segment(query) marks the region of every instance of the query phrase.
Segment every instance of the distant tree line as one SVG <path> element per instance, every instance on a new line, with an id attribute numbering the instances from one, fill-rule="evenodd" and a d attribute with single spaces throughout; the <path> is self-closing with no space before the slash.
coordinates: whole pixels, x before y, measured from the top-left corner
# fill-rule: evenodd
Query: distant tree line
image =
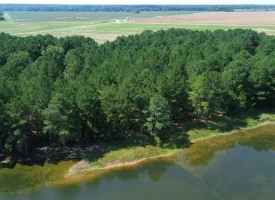
<path id="1" fill-rule="evenodd" d="M 119 37 L 114 41 L 98 45 L 93 39 L 80 36 L 57 38 L 50 35 L 42 35 L 22 37 L 13 36 L 0 32 L 0 151 L 26 151 L 31 147 L 39 145 L 59 144 L 65 146 L 68 142 L 75 143 L 92 142 L 96 140 L 121 140 L 134 137 L 138 134 L 143 134 L 154 139 L 159 145 L 162 136 L 160 130 L 170 126 L 170 122 L 176 119 L 180 119 L 188 113 L 194 113 L 194 118 L 208 120 L 214 112 L 236 112 L 256 107 L 275 107 L 275 37 L 249 30 L 238 29 L 234 30 L 196 31 L 181 29 L 170 29 L 155 32 L 147 31 L 135 36 Z"/>
<path id="2" fill-rule="evenodd" d="M 1 11 L 0 11 L 0 21 L 6 20 L 5 19 L 3 16 L 3 12 Z"/>
<path id="3" fill-rule="evenodd" d="M 275 10 L 275 5 L 67 5 L 39 4 L 0 4 L 0 10 L 5 11 L 59 11 L 68 12 L 66 11 L 75 12 L 123 12 L 144 11 L 214 11 L 214 12 L 218 11 L 222 11 L 231 12 L 238 9 L 253 9 L 257 10 L 261 9 L 268 10 Z"/>

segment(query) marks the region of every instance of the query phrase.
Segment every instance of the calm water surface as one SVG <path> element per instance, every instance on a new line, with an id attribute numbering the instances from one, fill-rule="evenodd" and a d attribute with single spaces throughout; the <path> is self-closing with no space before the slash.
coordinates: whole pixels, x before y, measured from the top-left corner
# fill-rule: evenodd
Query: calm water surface
<path id="1" fill-rule="evenodd" d="M 23 193 L 6 196 L 0 196 L 0 200 L 49 200 L 71 200 L 69 199 L 84 200 L 88 199 L 97 200 L 149 200 L 156 199 L 160 200 L 175 199 L 200 200 L 213 200 L 218 199 L 227 200 L 275 200 L 275 125 L 269 125 L 250 131 L 241 131 L 240 133 L 227 136 L 218 137 L 195 143 L 191 148 L 180 153 L 172 159 L 159 159 L 143 163 L 135 167 L 119 169 L 107 172 L 105 174 L 91 180 L 81 181 L 76 184 L 59 186 L 53 185 L 49 185 L 39 190 L 32 192 Z"/>

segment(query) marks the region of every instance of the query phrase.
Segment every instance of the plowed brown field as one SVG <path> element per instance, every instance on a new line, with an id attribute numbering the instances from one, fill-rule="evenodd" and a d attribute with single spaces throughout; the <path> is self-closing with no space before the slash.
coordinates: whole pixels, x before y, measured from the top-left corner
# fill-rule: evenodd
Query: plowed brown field
<path id="1" fill-rule="evenodd" d="M 275 25 L 275 12 L 271 11 L 269 12 L 214 12 L 200 13 L 188 15 L 183 15 L 163 17 L 159 16 L 159 17 L 148 18 L 144 19 L 136 20 L 136 23 L 167 23 L 172 24 L 170 23 L 187 24 L 219 24 L 242 25 Z"/>

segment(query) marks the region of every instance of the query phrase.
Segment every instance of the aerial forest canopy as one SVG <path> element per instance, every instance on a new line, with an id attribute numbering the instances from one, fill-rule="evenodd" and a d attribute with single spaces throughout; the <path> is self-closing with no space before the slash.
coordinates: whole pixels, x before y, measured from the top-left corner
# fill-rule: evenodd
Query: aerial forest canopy
<path id="1" fill-rule="evenodd" d="M 61 11 L 68 12 L 66 11 L 79 12 L 125 12 L 146 11 L 222 11 L 231 12 L 235 10 L 245 10 L 249 9 L 260 10 L 275 10 L 275 5 L 68 5 L 38 4 L 0 4 L 0 11 L 57 11 Z"/>
<path id="2" fill-rule="evenodd" d="M 169 126 L 170 122 L 183 116 L 187 113 L 194 113 L 194 118 L 207 119 L 215 112 L 235 112 L 256 107 L 273 107 L 275 103 L 275 37 L 249 30 L 238 29 L 226 31 L 220 30 L 212 31 L 194 31 L 182 29 L 172 29 L 165 31 L 146 31 L 138 35 L 124 37 L 119 37 L 114 41 L 98 45 L 93 39 L 80 36 L 67 37 L 58 39 L 50 35 L 42 35 L 23 37 L 18 37 L 3 33 L 0 34 L 0 151 L 26 151 L 31 147 L 38 145 L 60 144 L 65 146 L 69 142 L 92 142 L 96 140 L 120 140 L 134 137 L 139 134 L 144 134 L 155 139 L 157 143 L 161 143 L 160 130 Z"/>

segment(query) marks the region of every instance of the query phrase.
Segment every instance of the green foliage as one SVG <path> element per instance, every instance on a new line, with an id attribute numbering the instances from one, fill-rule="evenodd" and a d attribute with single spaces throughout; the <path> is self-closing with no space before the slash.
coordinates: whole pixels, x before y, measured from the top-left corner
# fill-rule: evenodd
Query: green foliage
<path id="1" fill-rule="evenodd" d="M 175 137 L 164 132 L 164 127 L 169 127 L 171 122 L 178 124 L 185 122 L 185 118 L 190 117 L 190 113 L 195 112 L 200 120 L 205 118 L 210 124 L 215 113 L 240 111 L 240 109 L 248 110 L 255 107 L 274 107 L 275 97 L 274 92 L 275 88 L 274 37 L 253 31 L 240 29 L 225 31 L 194 31 L 182 29 L 170 29 L 166 31 L 146 31 L 141 34 L 127 37 L 119 37 L 113 42 L 109 42 L 99 45 L 92 39 L 79 36 L 56 38 L 50 35 L 41 35 L 26 37 L 16 37 L 0 32 L 0 150 L 13 151 L 27 151 L 29 147 L 34 147 L 38 145 L 59 144 L 64 146 L 69 143 L 87 143 L 100 140 L 112 140 L 119 141 L 130 140 L 138 135 L 151 136 L 158 145 L 167 137 Z"/>
<path id="2" fill-rule="evenodd" d="M 212 71 L 213 72 L 205 72 L 196 77 L 196 79 L 191 84 L 191 90 L 189 93 L 189 99 L 190 99 L 195 110 L 198 116 L 198 120 L 200 120 L 203 113 L 206 117 L 208 119 L 210 111 L 212 110 L 220 109 L 221 99 L 222 88 L 221 86 L 222 84 L 220 74 Z"/>
<path id="3" fill-rule="evenodd" d="M 170 110 L 168 102 L 165 98 L 160 95 L 154 95 L 150 100 L 148 108 L 149 109 L 144 111 L 144 114 L 146 114 L 149 116 L 146 119 L 147 122 L 144 125 L 154 138 L 157 144 L 160 144 L 161 141 L 157 135 L 157 131 L 159 131 L 166 127 L 170 125 Z"/>
<path id="4" fill-rule="evenodd" d="M 133 13 L 138 14 L 141 12 L 139 11 L 141 10 L 137 9 L 133 11 Z"/>
<path id="5" fill-rule="evenodd" d="M 78 134 L 79 129 L 79 125 L 76 122 L 77 117 L 74 115 L 78 115 L 74 111 L 72 107 L 72 101 L 71 103 L 69 98 L 68 100 L 63 94 L 56 94 L 52 99 L 49 104 L 47 108 L 42 113 L 45 118 L 44 125 L 45 123 L 44 132 L 49 132 L 53 134 L 58 134 L 59 138 L 64 147 L 66 142 L 69 139 L 74 138 L 76 134 Z"/>

